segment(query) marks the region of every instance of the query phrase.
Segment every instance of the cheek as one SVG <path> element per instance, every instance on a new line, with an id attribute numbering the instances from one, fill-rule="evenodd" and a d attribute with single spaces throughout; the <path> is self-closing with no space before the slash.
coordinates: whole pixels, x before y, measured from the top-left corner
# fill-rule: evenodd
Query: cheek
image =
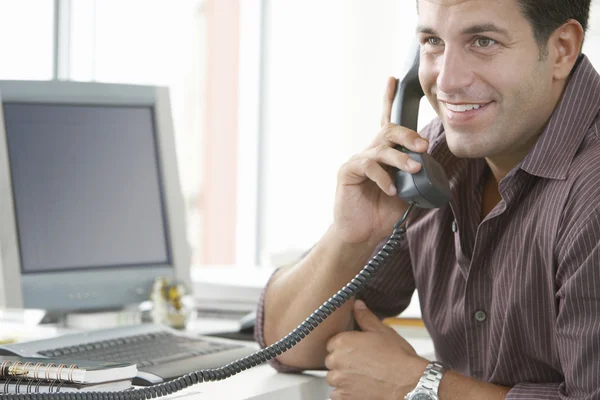
<path id="1" fill-rule="evenodd" d="M 542 76 L 543 72 L 523 61 L 521 64 L 524 67 L 516 71 L 514 68 L 507 67 L 504 63 L 495 63 L 480 71 L 480 78 L 486 85 L 498 98 L 501 108 L 508 109 L 512 109 L 516 107 L 533 107 L 535 110 L 535 104 L 544 98 L 541 94 L 545 92 L 545 83 Z"/>
<path id="2" fill-rule="evenodd" d="M 425 66 L 421 65 L 419 71 L 419 78 L 423 91 L 429 102 L 435 111 L 439 113 L 439 105 L 436 97 L 432 92 L 436 82 L 437 76 L 433 70 L 433 69 L 426 65 Z"/>
<path id="3" fill-rule="evenodd" d="M 549 95 L 543 86 L 544 82 L 532 78 L 532 76 L 518 76 L 505 74 L 501 74 L 495 76 L 490 82 L 498 97 L 501 116 L 508 120 L 506 123 L 512 125 L 519 122 L 513 118 L 516 116 L 526 119 L 529 114 L 539 112 L 542 104 L 546 101 Z"/>
<path id="4" fill-rule="evenodd" d="M 437 78 L 433 69 L 427 62 L 423 62 L 423 57 L 420 59 L 422 60 L 419 69 L 419 79 L 424 92 L 428 96 L 428 98 L 432 91 L 432 88 L 435 84 Z"/>

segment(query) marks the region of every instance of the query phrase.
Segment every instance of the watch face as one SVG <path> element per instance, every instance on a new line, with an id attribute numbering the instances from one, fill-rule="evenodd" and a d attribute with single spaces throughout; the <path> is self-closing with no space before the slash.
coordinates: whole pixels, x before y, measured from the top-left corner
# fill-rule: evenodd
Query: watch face
<path id="1" fill-rule="evenodd" d="M 418 393 L 416 394 L 409 399 L 413 400 L 433 400 L 434 398 L 427 394 L 423 393 Z"/>

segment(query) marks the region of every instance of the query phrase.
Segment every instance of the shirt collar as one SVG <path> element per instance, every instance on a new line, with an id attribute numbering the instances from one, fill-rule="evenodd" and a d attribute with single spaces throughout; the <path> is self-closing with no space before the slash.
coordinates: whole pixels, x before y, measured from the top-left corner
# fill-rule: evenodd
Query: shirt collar
<path id="1" fill-rule="evenodd" d="M 565 179 L 570 165 L 583 139 L 594 120 L 600 109 L 600 77 L 589 60 L 585 55 L 581 55 L 576 65 L 562 97 L 536 143 L 521 164 L 521 169 L 533 175 L 546 178 L 557 179 Z"/>

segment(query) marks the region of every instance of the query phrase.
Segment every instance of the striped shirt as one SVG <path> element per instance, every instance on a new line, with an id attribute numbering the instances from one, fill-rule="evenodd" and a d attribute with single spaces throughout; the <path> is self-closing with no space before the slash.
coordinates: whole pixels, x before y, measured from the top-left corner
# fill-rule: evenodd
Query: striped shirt
<path id="1" fill-rule="evenodd" d="M 462 374 L 500 385 L 512 387 L 506 399 L 600 399 L 600 76 L 586 57 L 581 56 L 561 99 L 536 143 L 524 160 L 498 184 L 502 199 L 482 222 L 481 217 L 483 187 L 486 164 L 485 159 L 459 159 L 451 153 L 445 140 L 444 129 L 438 118 L 420 133 L 430 139 L 430 152 L 445 168 L 450 181 L 452 200 L 448 206 L 434 210 L 415 209 L 409 218 L 406 239 L 402 247 L 359 296 L 381 317 L 397 315 L 407 308 L 414 290 L 418 291 L 423 320 L 433 340 L 437 358 Z M 261 300 L 256 327 L 256 338 L 263 347 Z"/>

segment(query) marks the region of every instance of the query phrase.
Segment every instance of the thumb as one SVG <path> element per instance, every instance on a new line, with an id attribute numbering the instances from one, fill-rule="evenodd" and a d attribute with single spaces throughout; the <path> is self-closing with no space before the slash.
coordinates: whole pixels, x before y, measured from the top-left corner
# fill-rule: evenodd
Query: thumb
<path id="1" fill-rule="evenodd" d="M 368 309 L 365 303 L 361 300 L 356 300 L 354 306 L 354 312 L 355 320 L 363 331 L 380 331 L 387 328 L 379 318 L 372 312 Z"/>

